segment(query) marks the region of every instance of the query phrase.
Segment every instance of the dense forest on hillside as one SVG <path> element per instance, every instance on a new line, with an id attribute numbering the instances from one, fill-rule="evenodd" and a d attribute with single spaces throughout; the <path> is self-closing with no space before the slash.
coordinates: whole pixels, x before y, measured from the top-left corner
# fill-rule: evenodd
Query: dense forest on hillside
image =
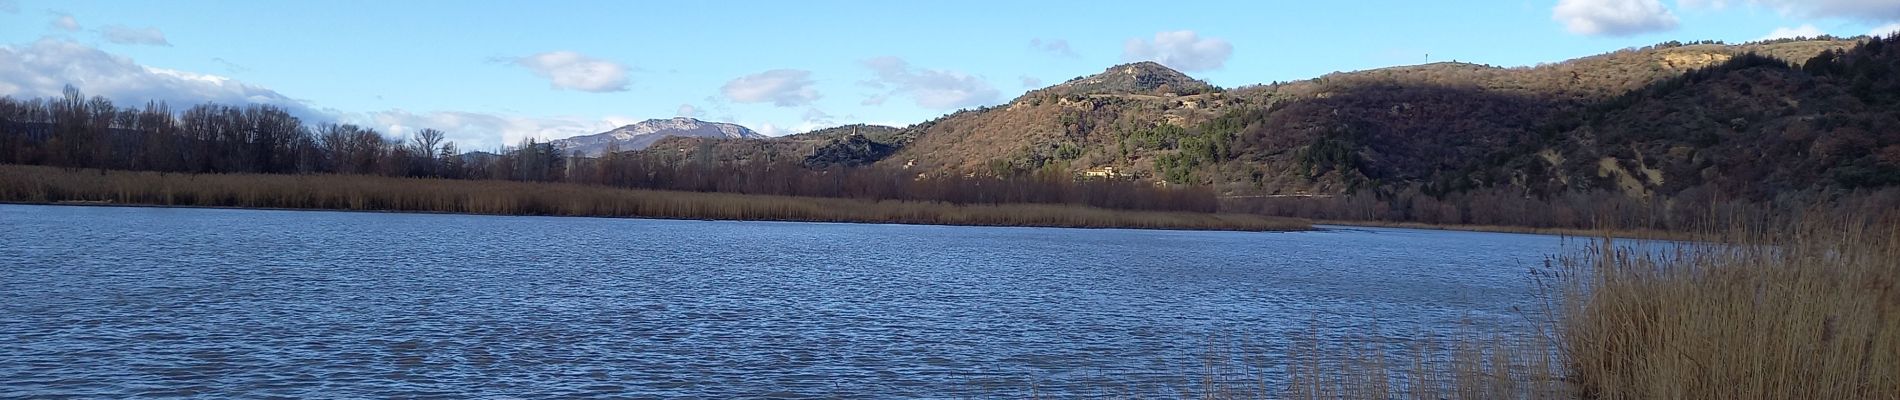
<path id="1" fill-rule="evenodd" d="M 1743 215 L 1832 203 L 1873 209 L 1900 206 L 1890 187 L 1900 184 L 1900 54 L 1895 38 L 1868 40 L 1848 49 L 1825 50 L 1800 63 L 1748 52 L 1611 98 L 1572 107 L 1535 98 L 1501 98 L 1494 93 L 1438 87 L 1365 87 L 1318 102 L 1295 103 L 1287 108 L 1320 107 L 1331 112 L 1293 112 L 1262 118 L 1260 128 L 1244 137 L 1242 147 L 1257 155 L 1268 149 L 1300 149 L 1294 159 L 1310 179 L 1343 181 L 1346 189 L 1317 198 L 1275 197 L 1229 201 L 1258 212 L 1338 219 L 1381 219 L 1426 222 L 1577 227 L 1593 225 L 1680 229 L 1712 215 Z M 1420 116 L 1389 118 L 1423 108 Z M 1317 135 L 1289 136 L 1288 132 L 1321 132 Z"/>
<path id="2" fill-rule="evenodd" d="M 854 124 L 816 130 L 767 140 L 733 140 L 692 137 L 668 137 L 639 152 L 652 156 L 688 159 L 704 156 L 717 163 L 738 164 L 758 162 L 769 163 L 795 161 L 813 169 L 823 169 L 831 167 L 858 167 L 868 165 L 889 156 L 911 139 L 916 130 L 874 125 Z"/>

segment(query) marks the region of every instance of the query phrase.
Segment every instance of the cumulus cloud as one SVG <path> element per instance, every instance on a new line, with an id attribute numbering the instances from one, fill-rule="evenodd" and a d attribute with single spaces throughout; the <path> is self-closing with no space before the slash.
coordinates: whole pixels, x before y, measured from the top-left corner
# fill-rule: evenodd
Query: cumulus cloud
<path id="1" fill-rule="evenodd" d="M 51 23 L 54 28 L 70 32 L 75 32 L 82 28 L 72 15 L 63 13 L 56 13 L 55 18 Z"/>
<path id="2" fill-rule="evenodd" d="M 732 79 L 722 87 L 722 93 L 730 100 L 742 103 L 753 103 L 770 102 L 779 107 L 794 107 L 807 105 L 821 97 L 814 87 L 810 71 L 790 69 L 776 69 Z"/>
<path id="3" fill-rule="evenodd" d="M 981 78 L 955 71 L 912 68 L 905 60 L 895 57 L 887 56 L 865 60 L 861 63 L 876 74 L 875 80 L 865 82 L 867 87 L 888 88 L 887 92 L 865 99 L 864 105 L 880 105 L 891 96 L 907 96 L 913 98 L 918 106 L 933 109 L 952 109 L 986 105 L 995 102 L 1001 93 Z"/>
<path id="4" fill-rule="evenodd" d="M 0 96 L 23 98 L 59 96 L 67 84 L 77 87 L 89 95 L 101 96 L 125 105 L 141 105 L 150 100 L 164 101 L 178 109 L 208 102 L 228 105 L 269 104 L 281 107 L 308 123 L 351 123 L 376 129 L 391 138 L 401 138 L 423 128 L 441 129 L 464 150 L 490 150 L 517 143 L 524 138 L 547 140 L 603 132 L 637 119 L 614 116 L 595 118 L 565 116 L 533 117 L 463 111 L 412 112 L 400 109 L 374 112 L 347 113 L 329 109 L 319 110 L 273 90 L 220 76 L 156 68 L 138 64 L 134 60 L 64 39 L 46 38 L 27 45 L 0 46 Z"/>
<path id="5" fill-rule="evenodd" d="M 1757 40 L 1767 40 L 1797 38 L 1812 38 L 1827 35 L 1823 31 L 1811 24 L 1805 24 L 1798 27 L 1783 27 L 1777 28 Z"/>
<path id="6" fill-rule="evenodd" d="M 1079 56 L 1071 47 L 1067 40 L 1061 39 L 1052 39 L 1046 40 L 1039 38 L 1033 38 L 1030 42 L 1031 49 L 1050 54 L 1055 56 L 1069 58 L 1079 58 Z"/>
<path id="7" fill-rule="evenodd" d="M 134 28 L 118 25 L 112 25 L 104 28 L 101 32 L 106 40 L 114 44 L 137 45 L 171 46 L 162 31 L 154 27 Z"/>
<path id="8" fill-rule="evenodd" d="M 1900 34 L 1900 22 L 1891 23 L 1874 28 L 1868 34 L 1869 36 L 1880 37 L 1889 36 L 1897 34 Z"/>
<path id="9" fill-rule="evenodd" d="M 769 137 L 776 137 L 788 135 L 796 133 L 791 128 L 768 122 L 752 123 L 744 123 L 736 121 L 727 121 L 725 122 L 738 124 L 752 129 L 756 132 Z"/>
<path id="10" fill-rule="evenodd" d="M 1552 19 L 1564 24 L 1569 32 L 1584 35 L 1622 36 L 1671 30 L 1678 26 L 1679 19 L 1657 0 L 1560 0 L 1553 10 Z"/>
<path id="11" fill-rule="evenodd" d="M 808 109 L 804 116 L 804 121 L 790 124 L 784 124 L 766 121 L 724 121 L 748 127 L 763 135 L 771 137 L 777 137 L 814 131 L 820 129 L 839 126 L 830 115 L 814 109 Z"/>
<path id="12" fill-rule="evenodd" d="M 428 128 L 441 130 L 464 151 L 482 150 L 487 151 L 515 145 L 528 138 L 543 141 L 600 133 L 631 123 L 635 119 L 622 117 L 587 118 L 583 117 L 529 117 L 487 113 L 454 111 L 414 112 L 397 109 L 377 112 L 348 115 L 342 120 L 375 128 L 391 137 L 403 137 L 419 129 Z"/>
<path id="13" fill-rule="evenodd" d="M 159 100 L 181 107 L 210 102 L 233 105 L 250 104 L 271 104 L 285 108 L 293 114 L 306 119 L 321 119 L 324 115 L 307 107 L 304 103 L 269 89 L 244 83 L 225 77 L 149 67 L 138 64 L 129 58 L 108 53 L 86 45 L 61 39 L 44 38 L 29 45 L 0 47 L 0 95 L 19 97 L 46 97 L 60 95 L 65 86 L 72 85 L 91 95 L 103 96 L 116 102 L 141 105 L 148 101 Z"/>
<path id="14" fill-rule="evenodd" d="M 510 59 L 513 64 L 528 69 L 536 75 L 550 80 L 552 87 L 558 89 L 569 89 L 596 93 L 628 91 L 629 80 L 628 75 L 630 68 L 623 64 L 593 57 L 570 51 L 552 51 Z"/>
<path id="15" fill-rule="evenodd" d="M 1225 40 L 1211 37 L 1205 38 L 1190 30 L 1157 32 L 1152 40 L 1130 39 L 1124 43 L 1123 60 L 1128 61 L 1154 61 L 1176 69 L 1187 71 L 1201 71 L 1221 68 L 1232 55 L 1232 45 Z"/>

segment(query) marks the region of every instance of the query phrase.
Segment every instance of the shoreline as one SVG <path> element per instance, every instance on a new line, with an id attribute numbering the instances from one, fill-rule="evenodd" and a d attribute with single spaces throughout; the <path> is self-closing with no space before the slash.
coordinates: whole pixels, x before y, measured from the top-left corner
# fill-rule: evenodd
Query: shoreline
<path id="1" fill-rule="evenodd" d="M 1653 230 L 1606 230 L 1563 228 L 1541 228 L 1489 225 L 1471 225 L 1459 224 L 1455 225 L 1408 222 L 1367 221 L 1351 220 L 1311 220 L 1314 226 L 1326 225 L 1377 228 L 1393 228 L 1446 231 L 1527 234 L 1570 237 L 1609 238 L 1619 239 L 1681 241 L 1705 241 L 1709 238 L 1700 235 L 1689 233 Z"/>
<path id="2" fill-rule="evenodd" d="M 174 205 L 131 203 L 116 203 L 92 201 L 33 202 L 11 201 L 0 201 L 0 205 L 116 208 L 258 211 L 316 212 L 466 216 L 621 219 L 668 221 L 738 222 L 799 223 L 960 227 L 1073 229 L 1092 230 L 1143 230 L 1197 232 L 1245 232 L 1268 233 L 1311 232 L 1325 230 L 1315 226 L 1302 229 L 1260 230 L 1245 230 L 1092 226 L 1001 225 L 982 225 L 892 221 L 888 222 L 875 222 L 844 220 L 751 219 L 688 218 L 684 217 L 589 215 L 525 214 L 500 214 L 465 212 L 370 209 L 363 210 L 351 209 L 222 206 L 200 205 Z"/>
<path id="3" fill-rule="evenodd" d="M 644 190 L 564 183 L 403 178 L 361 175 L 184 174 L 110 170 L 102 174 L 93 170 L 73 171 L 41 166 L 0 165 L 0 204 L 276 210 L 293 211 L 339 211 L 508 216 L 538 216 L 735 221 L 806 222 L 959 226 L 1279 232 L 1313 230 L 1306 220 L 1246 214 L 1101 209 L 1071 204 L 957 204 L 854 199 Z"/>

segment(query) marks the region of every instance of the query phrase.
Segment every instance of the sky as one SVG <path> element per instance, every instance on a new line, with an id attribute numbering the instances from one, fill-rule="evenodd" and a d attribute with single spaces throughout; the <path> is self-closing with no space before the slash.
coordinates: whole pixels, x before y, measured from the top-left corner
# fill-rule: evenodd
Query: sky
<path id="1" fill-rule="evenodd" d="M 406 0 L 402 1 L 181 1 L 0 0 L 0 95 L 18 98 L 54 96 L 67 84 L 130 106 L 161 99 L 178 108 L 206 102 L 276 104 L 313 123 L 355 123 L 399 139 L 420 128 L 442 129 L 465 149 L 492 149 L 530 137 L 546 140 L 599 132 L 645 119 L 684 116 L 743 125 L 772 136 L 850 123 L 910 125 L 961 109 L 1003 104 L 1025 92 L 1132 61 L 1156 61 L 1223 87 L 1313 78 L 1327 73 L 1453 60 L 1501 66 L 1527 66 L 1669 41 L 1721 40 L 1733 43 L 1771 38 L 1820 35 L 1853 36 L 1900 31 L 1900 0 L 1207 1 L 1203 2 L 1081 1 L 563 1 Z"/>

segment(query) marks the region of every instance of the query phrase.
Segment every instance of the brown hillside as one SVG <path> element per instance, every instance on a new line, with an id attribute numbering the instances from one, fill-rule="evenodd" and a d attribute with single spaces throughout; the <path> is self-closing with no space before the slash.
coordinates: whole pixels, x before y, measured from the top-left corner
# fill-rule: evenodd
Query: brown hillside
<path id="1" fill-rule="evenodd" d="M 1114 166 L 1146 179 L 1218 185 L 1228 193 L 1336 193 L 1373 181 L 1450 179 L 1434 177 L 1441 171 L 1473 168 L 1468 161 L 1493 157 L 1532 138 L 1538 126 L 1563 113 L 1750 52 L 1761 52 L 1792 60 L 1803 60 L 1823 51 L 1851 46 L 1855 41 L 1825 40 L 1739 45 L 1659 45 L 1533 67 L 1503 68 L 1463 63 L 1442 63 L 1333 74 L 1311 80 L 1192 95 L 1155 93 L 1125 77 L 1138 75 L 1175 76 L 1179 73 L 1157 65 L 1140 65 L 1135 74 L 1126 65 L 1029 93 L 1005 105 L 953 114 L 932 121 L 911 144 L 879 165 L 922 169 L 924 173 L 997 175 L 1052 170 L 1075 173 L 1095 167 Z M 1341 154 L 1336 163 L 1360 159 L 1366 170 L 1329 168 L 1321 142 L 1356 146 L 1351 158 Z M 1181 140 L 1229 140 L 1230 154 L 1183 154 Z M 1227 128 L 1246 132 L 1210 131 L 1200 125 L 1226 114 L 1251 114 L 1253 119 Z M 1336 138 L 1342 126 L 1362 130 L 1356 138 Z M 1112 85 L 1118 90 L 1091 90 Z"/>
<path id="2" fill-rule="evenodd" d="M 1738 45 L 1669 43 L 1536 66 L 1508 68 L 1450 62 L 1331 74 L 1310 80 L 1245 87 L 1225 92 L 1156 63 L 1126 64 L 1026 94 L 1006 104 L 958 112 L 903 129 L 882 127 L 855 141 L 838 129 L 773 139 L 729 140 L 668 139 L 648 152 L 685 161 L 706 157 L 720 161 L 806 159 L 811 167 L 872 165 L 909 171 L 919 176 L 1009 176 L 1029 174 L 1075 174 L 1113 166 L 1117 175 L 1149 181 L 1212 186 L 1230 195 L 1285 194 L 1338 194 L 1364 189 L 1419 188 L 1435 194 L 1502 185 L 1537 193 L 1570 190 L 1627 190 L 1636 195 L 1676 191 L 1701 179 L 1673 179 L 1694 163 L 1658 168 L 1633 159 L 1670 151 L 1644 147 L 1641 154 L 1601 147 L 1588 132 L 1617 125 L 1604 120 L 1605 104 L 1698 70 L 1721 66 L 1752 52 L 1796 66 L 1821 53 L 1849 49 L 1861 40 L 1791 40 Z M 1686 129 L 1703 126 L 1676 115 L 1624 111 L 1613 115 L 1633 121 L 1674 121 Z M 1661 99 L 1679 107 L 1700 107 L 1716 94 Z M 1718 108 L 1719 114 L 1762 112 L 1768 101 L 1752 107 Z M 1809 88 L 1786 94 L 1795 98 L 1824 95 Z M 1613 158 L 1607 165 L 1630 165 L 1617 169 L 1596 165 L 1605 157 Z"/>

